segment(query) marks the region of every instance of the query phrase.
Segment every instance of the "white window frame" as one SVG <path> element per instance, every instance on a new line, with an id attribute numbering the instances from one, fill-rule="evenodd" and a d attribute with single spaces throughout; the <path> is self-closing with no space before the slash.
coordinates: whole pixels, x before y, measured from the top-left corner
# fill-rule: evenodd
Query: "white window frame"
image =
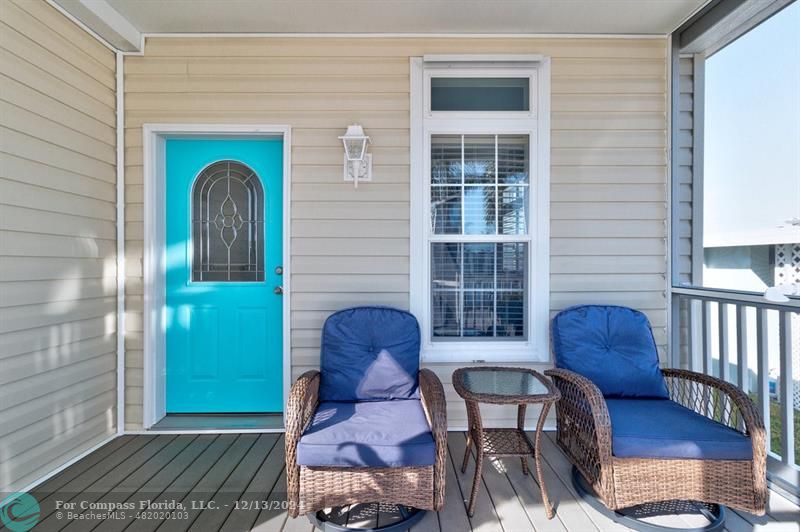
<path id="1" fill-rule="evenodd" d="M 410 310 L 419 318 L 422 338 L 421 359 L 425 362 L 546 362 L 550 361 L 549 342 L 549 241 L 550 63 L 549 58 L 538 56 L 431 56 L 411 58 L 411 191 Z M 521 238 L 517 235 L 458 235 L 458 242 L 526 242 L 529 247 L 526 340 L 432 339 L 431 326 L 430 259 L 430 241 L 451 240 L 453 235 L 432 235 L 430 229 L 430 136 L 440 134 L 498 135 L 511 134 L 529 135 L 530 146 L 529 209 L 531 225 L 527 236 Z M 430 110 L 430 78 L 443 77 L 526 77 L 531 80 L 529 111 L 471 112 Z"/>

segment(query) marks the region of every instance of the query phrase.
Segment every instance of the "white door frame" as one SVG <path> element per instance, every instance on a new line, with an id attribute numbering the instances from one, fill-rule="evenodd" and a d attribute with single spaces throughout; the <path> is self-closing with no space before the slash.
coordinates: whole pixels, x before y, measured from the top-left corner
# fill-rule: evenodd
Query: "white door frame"
<path id="1" fill-rule="evenodd" d="M 290 260 L 291 128 L 287 125 L 235 124 L 151 124 L 143 124 L 143 192 L 144 214 L 143 275 L 143 426 L 147 430 L 166 415 L 165 285 L 165 232 L 166 168 L 165 139 L 172 137 L 218 137 L 223 136 L 257 138 L 283 138 L 283 245 L 283 290 L 282 302 L 283 328 L 282 334 L 283 392 L 284 405 L 288 397 L 291 371 L 290 358 Z"/>

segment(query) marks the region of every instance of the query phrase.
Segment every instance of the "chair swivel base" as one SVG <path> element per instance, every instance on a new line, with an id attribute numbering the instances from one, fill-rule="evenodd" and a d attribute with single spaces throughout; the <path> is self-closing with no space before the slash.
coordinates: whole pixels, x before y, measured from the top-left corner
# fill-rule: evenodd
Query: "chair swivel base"
<path id="1" fill-rule="evenodd" d="M 395 505 L 400 518 L 382 526 L 372 527 L 350 527 L 346 525 L 353 509 L 334 508 L 326 512 L 322 510 L 306 514 L 315 527 L 324 532 L 396 532 L 405 531 L 422 519 L 427 511 L 400 505 Z M 384 505 L 369 505 L 375 508 L 375 522 L 377 522 L 377 514 Z"/>
<path id="2" fill-rule="evenodd" d="M 600 513 L 617 523 L 640 532 L 672 532 L 676 531 L 697 532 L 716 532 L 722 530 L 726 519 L 725 507 L 721 505 L 712 505 L 691 501 L 668 501 L 676 506 L 680 505 L 682 510 L 691 510 L 695 513 L 701 515 L 710 522 L 706 526 L 693 528 L 664 526 L 640 520 L 644 517 L 651 517 L 670 514 L 669 510 L 665 510 L 662 505 L 642 505 L 617 511 L 610 510 L 601 502 L 577 468 L 573 465 L 571 477 L 572 483 L 579 497 Z"/>

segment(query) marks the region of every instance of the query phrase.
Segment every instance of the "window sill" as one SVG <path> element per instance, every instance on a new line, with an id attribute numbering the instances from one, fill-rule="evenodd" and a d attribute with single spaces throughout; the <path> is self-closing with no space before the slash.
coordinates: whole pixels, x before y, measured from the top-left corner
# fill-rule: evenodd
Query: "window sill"
<path id="1" fill-rule="evenodd" d="M 503 364 L 508 363 L 546 364 L 553 363 L 549 353 L 543 353 L 530 343 L 525 343 L 524 345 L 511 347 L 504 343 L 487 343 L 479 345 L 460 345 L 455 342 L 443 345 L 431 345 L 425 346 L 421 349 L 420 358 L 423 363 Z"/>

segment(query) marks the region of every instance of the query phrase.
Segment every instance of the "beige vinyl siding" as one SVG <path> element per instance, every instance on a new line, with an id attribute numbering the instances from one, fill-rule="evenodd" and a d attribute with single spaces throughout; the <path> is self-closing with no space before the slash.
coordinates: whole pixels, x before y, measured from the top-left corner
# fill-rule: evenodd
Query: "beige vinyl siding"
<path id="1" fill-rule="evenodd" d="M 46 3 L 39 0 L 0 0 L 0 368 L 0 496 L 22 488 L 110 436 L 116 429 L 116 242 L 115 58 L 113 53 Z"/>
<path id="2" fill-rule="evenodd" d="M 376 303 L 409 308 L 410 133 L 409 57 L 428 54 L 537 53 L 552 56 L 552 100 L 551 311 L 579 303 L 619 303 L 641 308 L 650 315 L 662 351 L 666 338 L 666 241 L 666 39 L 372 38 L 149 38 L 142 57 L 126 56 L 126 240 L 128 312 L 126 394 L 128 429 L 141 427 L 142 367 L 142 129 L 143 123 L 284 123 L 293 127 L 291 231 L 292 258 L 287 258 L 292 278 L 291 338 L 292 376 L 319 365 L 320 326 L 331 312 L 349 305 Z M 373 140 L 374 181 L 356 189 L 342 181 L 342 148 L 337 136 L 354 122 L 361 123 Z M 464 406 L 450 385 L 453 363 L 431 365 L 446 384 L 451 426 L 465 425 Z M 516 413 L 506 407 L 486 410 L 491 423 L 514 424 Z"/>
<path id="3" fill-rule="evenodd" d="M 678 216 L 675 236 L 679 239 L 678 254 L 675 264 L 677 269 L 676 274 L 679 283 L 690 283 L 692 279 L 692 187 L 694 171 L 693 165 L 694 153 L 694 61 L 692 56 L 682 56 L 679 61 L 679 77 L 680 89 L 678 122 L 676 126 L 678 130 L 678 148 L 676 165 L 677 167 L 676 176 L 678 180 L 678 197 L 674 200 L 678 201 Z"/>
<path id="4" fill-rule="evenodd" d="M 674 250 L 676 254 L 673 263 L 675 270 L 673 274 L 674 281 L 681 284 L 699 283 L 700 279 L 693 278 L 702 273 L 702 266 L 696 271 L 695 259 L 702 265 L 703 257 L 693 257 L 693 252 L 697 243 L 693 240 L 698 228 L 694 224 L 693 184 L 696 173 L 694 168 L 695 156 L 695 102 L 695 69 L 694 56 L 680 56 L 678 77 L 679 85 L 678 117 L 676 126 L 678 133 L 677 157 L 674 163 L 675 167 L 674 175 L 677 180 L 676 197 L 672 200 L 677 203 L 677 218 L 673 227 L 673 239 L 678 240 Z M 681 299 L 679 309 L 681 326 L 678 332 L 679 346 L 678 360 L 685 368 L 689 365 L 690 327 L 689 300 Z"/>

